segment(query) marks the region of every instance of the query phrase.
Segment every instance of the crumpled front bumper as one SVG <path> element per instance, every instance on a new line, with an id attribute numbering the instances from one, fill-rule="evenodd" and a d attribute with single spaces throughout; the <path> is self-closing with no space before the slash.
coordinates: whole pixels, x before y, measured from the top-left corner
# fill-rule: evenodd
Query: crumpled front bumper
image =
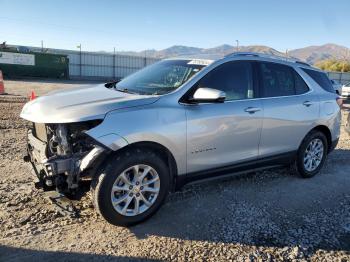
<path id="1" fill-rule="evenodd" d="M 91 164 L 106 150 L 100 146 L 96 146 L 89 152 L 79 154 L 75 154 L 65 157 L 47 157 L 47 144 L 34 136 L 32 130 L 28 130 L 27 153 L 23 160 L 30 163 L 32 167 L 32 173 L 36 176 L 38 180 L 34 185 L 38 188 L 42 188 L 45 190 L 54 190 L 62 183 L 67 185 L 71 189 L 76 188 L 78 185 L 80 175 L 91 166 Z"/>
<path id="2" fill-rule="evenodd" d="M 27 152 L 28 154 L 24 157 L 24 161 L 31 163 L 32 169 L 32 173 L 38 178 L 38 182 L 36 183 L 36 187 L 47 189 L 50 189 L 54 184 L 54 180 L 55 176 L 59 174 L 63 174 L 71 168 L 73 159 L 69 158 L 64 159 L 54 158 L 49 159 L 47 156 L 47 144 L 34 136 L 32 130 L 28 130 L 27 137 Z"/>
<path id="3" fill-rule="evenodd" d="M 44 187 L 44 178 L 46 173 L 45 170 L 45 164 L 47 161 L 46 153 L 47 149 L 47 144 L 36 138 L 33 134 L 32 130 L 28 130 L 27 135 L 27 155 L 23 158 L 25 162 L 29 162 L 30 163 L 32 168 L 31 170 L 33 174 L 37 177 L 38 181 L 35 183 L 36 187 Z"/>

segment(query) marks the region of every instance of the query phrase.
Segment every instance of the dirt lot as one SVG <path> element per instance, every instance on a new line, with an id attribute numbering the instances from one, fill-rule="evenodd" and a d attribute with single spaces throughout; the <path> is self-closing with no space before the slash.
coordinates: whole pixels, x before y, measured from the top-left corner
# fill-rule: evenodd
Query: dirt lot
<path id="1" fill-rule="evenodd" d="M 71 88 L 80 85 L 84 85 L 97 84 L 102 82 L 92 81 L 87 81 L 55 80 L 5 80 L 4 82 L 5 88 L 5 92 L 11 94 L 24 96 L 28 97 L 33 90 L 36 95 L 42 95 L 50 91 L 61 89 Z"/>
<path id="2" fill-rule="evenodd" d="M 350 261 L 350 137 L 342 131 L 340 143 L 334 152 L 330 155 L 322 173 L 311 179 L 301 179 L 290 174 L 286 168 L 249 174 L 218 181 L 186 186 L 180 191 L 170 196 L 166 203 L 156 215 L 145 223 L 128 229 L 109 225 L 100 217 L 95 214 L 88 195 L 80 204 L 81 217 L 76 219 L 60 215 L 50 202 L 44 197 L 44 193 L 33 189 L 33 180 L 27 165 L 22 160 L 25 143 L 26 123 L 18 117 L 23 103 L 0 103 L 0 261 L 55 261 L 116 260 L 135 261 L 143 259 L 156 260 L 234 261 L 281 260 Z"/>

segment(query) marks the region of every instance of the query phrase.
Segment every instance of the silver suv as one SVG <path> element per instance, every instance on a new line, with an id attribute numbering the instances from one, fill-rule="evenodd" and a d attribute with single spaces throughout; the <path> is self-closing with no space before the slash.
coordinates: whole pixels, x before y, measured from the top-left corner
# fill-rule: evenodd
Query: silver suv
<path id="1" fill-rule="evenodd" d="M 310 178 L 320 171 L 328 154 L 334 149 L 339 139 L 341 114 L 338 98 L 326 74 L 304 63 L 253 53 L 234 53 L 216 61 L 197 59 L 167 59 L 147 67 L 118 82 L 51 93 L 29 102 L 24 106 L 21 117 L 34 123 L 28 134 L 28 155 L 24 158 L 31 163 L 39 181 L 37 185 L 47 190 L 56 190 L 65 194 L 73 195 L 89 189 L 93 190 L 95 208 L 110 224 L 127 226 L 138 223 L 148 218 L 157 211 L 169 193 L 194 180 L 275 166 L 288 165 L 301 177 Z"/>

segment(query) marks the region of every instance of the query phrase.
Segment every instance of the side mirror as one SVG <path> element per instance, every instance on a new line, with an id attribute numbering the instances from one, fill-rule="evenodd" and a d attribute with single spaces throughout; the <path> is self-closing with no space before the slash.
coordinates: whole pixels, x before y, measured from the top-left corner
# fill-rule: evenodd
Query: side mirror
<path id="1" fill-rule="evenodd" d="M 225 101 L 226 96 L 225 92 L 220 90 L 209 88 L 198 88 L 191 99 L 190 100 L 191 102 L 200 103 L 221 103 Z"/>

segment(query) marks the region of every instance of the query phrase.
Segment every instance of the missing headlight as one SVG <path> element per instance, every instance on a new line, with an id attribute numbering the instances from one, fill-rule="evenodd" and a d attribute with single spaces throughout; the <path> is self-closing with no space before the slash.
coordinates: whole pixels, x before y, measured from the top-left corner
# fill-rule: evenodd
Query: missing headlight
<path id="1" fill-rule="evenodd" d="M 83 153 L 89 151 L 93 148 L 93 141 L 84 132 L 100 124 L 103 120 L 93 120 L 89 121 L 75 123 L 61 124 L 51 124 L 47 125 L 48 147 L 49 155 L 52 156 L 58 155 L 59 156 L 67 156 L 78 153 Z"/>

